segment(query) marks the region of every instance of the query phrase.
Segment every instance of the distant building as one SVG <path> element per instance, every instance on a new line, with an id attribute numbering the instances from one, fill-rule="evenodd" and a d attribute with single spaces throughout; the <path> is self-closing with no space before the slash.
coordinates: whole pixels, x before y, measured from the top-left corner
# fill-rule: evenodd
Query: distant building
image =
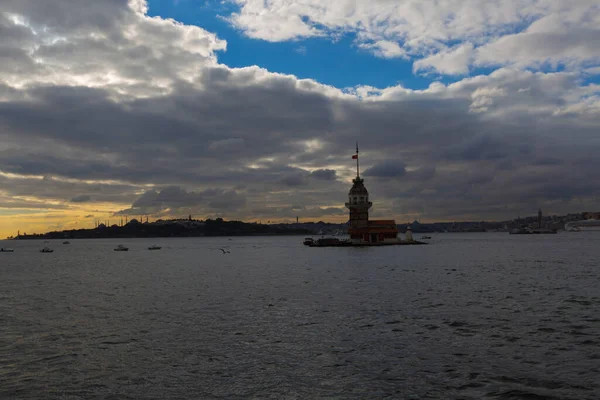
<path id="1" fill-rule="evenodd" d="M 600 212 L 584 212 L 583 214 L 583 218 L 586 220 L 600 220 Z"/>
<path id="2" fill-rule="evenodd" d="M 364 179 L 360 178 L 359 172 L 358 147 L 357 144 L 356 153 L 352 158 L 357 160 L 357 176 L 353 181 L 353 185 L 349 192 L 348 202 L 344 204 L 349 210 L 349 222 L 348 233 L 353 243 L 358 244 L 370 244 L 398 242 L 398 229 L 394 220 L 369 220 L 369 210 L 372 206 L 372 202 L 369 201 L 369 195 L 364 183 Z"/>

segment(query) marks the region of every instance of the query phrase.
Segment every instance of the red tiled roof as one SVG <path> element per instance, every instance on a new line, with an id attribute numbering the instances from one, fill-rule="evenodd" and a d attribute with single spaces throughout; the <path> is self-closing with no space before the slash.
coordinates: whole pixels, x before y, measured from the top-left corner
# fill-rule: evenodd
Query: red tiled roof
<path id="1" fill-rule="evenodd" d="M 350 232 L 358 234 L 373 233 L 398 233 L 398 229 L 395 227 L 391 228 L 374 226 L 372 227 L 354 229 L 350 228 L 349 231 Z"/>

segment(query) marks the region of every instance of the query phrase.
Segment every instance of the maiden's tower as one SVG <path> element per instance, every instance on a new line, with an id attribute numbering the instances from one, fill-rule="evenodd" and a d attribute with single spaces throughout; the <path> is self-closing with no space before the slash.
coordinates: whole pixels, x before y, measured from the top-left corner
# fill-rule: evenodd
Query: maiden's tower
<path id="1" fill-rule="evenodd" d="M 357 143 L 356 154 L 351 157 L 356 160 L 356 178 L 352 181 L 353 185 L 349 192 L 348 202 L 344 204 L 349 210 L 349 225 L 348 232 L 352 244 L 359 245 L 375 245 L 400 244 L 401 240 L 398 237 L 398 229 L 395 220 L 369 220 L 369 210 L 372 206 L 367 189 L 364 185 L 364 180 L 360 177 L 358 144 Z"/>

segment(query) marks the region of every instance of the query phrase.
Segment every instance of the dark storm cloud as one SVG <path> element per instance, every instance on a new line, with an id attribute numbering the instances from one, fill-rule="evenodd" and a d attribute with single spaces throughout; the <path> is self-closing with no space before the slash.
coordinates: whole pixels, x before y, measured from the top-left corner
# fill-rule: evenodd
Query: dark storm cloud
<path id="1" fill-rule="evenodd" d="M 254 217 L 273 218 L 284 218 L 292 220 L 297 217 L 302 218 L 320 218 L 328 216 L 339 216 L 347 213 L 347 209 L 334 207 L 303 207 L 299 208 L 289 207 L 263 207 L 259 208 L 254 208 L 250 211 Z"/>
<path id="2" fill-rule="evenodd" d="M 27 210 L 36 209 L 63 210 L 68 209 L 68 206 L 59 204 L 50 204 L 43 202 L 38 202 L 15 199 L 12 197 L 8 197 L 0 196 L 0 208 L 15 209 L 22 210 L 29 209 Z"/>
<path id="3" fill-rule="evenodd" d="M 311 129 L 315 135 L 322 123 L 314 117 L 319 114 L 327 121 L 326 100 L 323 96 L 301 96 L 272 115 L 275 104 L 277 96 L 294 98 L 293 93 L 269 93 L 272 103 L 258 103 L 250 107 L 237 98 L 258 98 L 255 90 L 266 91 L 262 89 L 247 88 L 244 93 L 233 94 L 231 104 L 224 104 L 221 96 L 211 91 L 190 93 L 175 92 L 168 98 L 135 101 L 128 104 L 117 103 L 109 99 L 106 91 L 87 88 L 55 87 L 39 87 L 29 91 L 28 96 L 34 98 L 35 102 L 16 102 L 0 105 L 0 120 L 15 134 L 35 140 L 49 140 L 88 150 L 90 155 L 108 149 L 117 163 L 68 159 L 59 164 L 55 159 L 63 155 L 32 154 L 30 160 L 16 157 L 7 161 L 8 171 L 23 173 L 47 173 L 79 177 L 84 175 L 98 179 L 123 179 L 135 182 L 173 178 L 173 174 L 160 169 L 172 169 L 183 181 L 190 169 L 197 170 L 188 176 L 190 181 L 202 174 L 201 168 L 214 174 L 217 169 L 227 174 L 225 165 L 241 167 L 245 163 L 261 155 L 294 150 L 293 143 L 304 135 L 312 138 Z M 234 140 L 222 139 L 223 132 L 236 133 L 239 138 Z M 145 163 L 154 163 L 154 170 L 147 169 Z M 230 148 L 243 145 L 243 151 Z M 305 123 L 306 119 L 313 119 L 312 125 Z M 253 120 L 251 127 L 246 124 L 247 120 Z M 253 108 L 251 117 L 247 109 Z M 237 115 L 233 119 L 227 115 Z M 207 142 L 215 144 L 212 148 Z M 161 162 L 168 159 L 169 164 Z"/>
<path id="4" fill-rule="evenodd" d="M 222 190 L 218 195 L 212 197 L 212 198 L 208 204 L 209 207 L 213 209 L 219 210 L 234 211 L 238 210 L 245 205 L 247 201 L 244 195 L 238 193 L 235 191 Z"/>
<path id="5" fill-rule="evenodd" d="M 314 136 L 305 130 L 319 131 L 319 121 L 312 127 L 299 123 L 315 111 L 310 108 L 300 116 L 298 110 L 288 117 L 289 126 L 286 136 L 281 136 L 280 115 L 271 120 L 270 111 L 263 113 L 258 109 L 270 109 L 270 103 L 255 105 L 256 125 L 242 127 L 239 121 L 224 117 L 212 119 L 209 115 L 226 104 L 220 98 L 212 107 L 214 93 L 202 92 L 191 95 L 175 91 L 169 98 L 138 100 L 128 103 L 116 103 L 102 90 L 83 88 L 35 88 L 28 94 L 37 100 L 34 104 L 23 102 L 0 106 L 1 119 L 19 138 L 30 137 L 51 142 L 41 153 L 26 152 L 24 157 L 15 157 L 15 153 L 0 155 L 5 172 L 29 174 L 47 174 L 82 179 L 115 179 L 137 183 L 179 184 L 234 185 L 240 182 L 274 190 L 278 187 L 307 188 L 311 182 L 335 180 L 335 173 L 325 168 L 312 173 L 285 165 L 283 160 L 296 153 L 295 140 Z M 356 115 L 356 102 L 346 100 L 328 100 L 322 95 L 312 94 L 329 107 L 320 107 L 326 130 L 335 133 L 328 139 L 339 143 L 337 148 L 342 148 L 344 139 L 341 134 L 346 127 L 364 124 L 363 118 L 377 126 L 377 132 L 361 142 L 367 151 L 365 176 L 382 178 L 409 177 L 406 166 L 416 167 L 421 179 L 429 179 L 435 172 L 435 166 L 444 161 L 470 164 L 474 167 L 481 163 L 497 163 L 502 159 L 512 172 L 524 163 L 540 164 L 549 158 L 564 160 L 566 153 L 553 149 L 550 154 L 538 154 L 527 135 L 502 136 L 500 132 L 513 127 L 499 122 L 489 123 L 471 115 L 459 113 L 438 132 L 424 123 L 419 128 L 396 131 L 396 126 L 404 126 L 410 116 L 398 111 L 394 122 L 389 104 L 376 107 L 367 107 Z M 440 108 L 440 100 L 432 103 L 417 102 L 431 120 L 450 118 L 444 114 L 457 105 Z M 494 168 L 486 170 L 487 175 L 468 182 L 456 182 L 452 185 L 458 191 L 472 191 L 474 186 L 487 182 L 498 173 Z M 282 163 L 269 163 L 255 170 L 245 169 L 244 164 L 262 156 L 282 157 Z M 65 144 L 82 150 L 81 158 L 61 156 L 61 148 Z M 244 106 L 235 102 L 227 108 L 233 115 L 242 110 Z M 345 117 L 334 122 L 333 108 L 345 110 Z M 221 139 L 222 132 L 233 132 L 244 139 Z M 294 96 L 293 91 L 287 93 L 271 93 L 270 98 Z M 400 154 L 408 163 L 387 159 L 395 153 Z M 347 152 L 339 154 L 340 162 L 349 164 Z M 303 162 L 315 163 L 319 160 L 303 155 Z M 417 114 L 416 105 L 409 105 L 407 113 Z M 93 157 L 104 153 L 111 155 L 107 158 Z M 75 128 L 66 130 L 65 121 Z M 173 104 L 185 104 L 180 108 L 174 108 Z M 320 201 L 316 196 L 305 200 Z M 204 104 L 199 108 L 193 107 L 198 103 Z M 376 123 L 380 116 L 385 121 Z M 342 189 L 339 198 L 346 192 Z M 412 196 L 421 196 L 413 191 Z"/>
<path id="6" fill-rule="evenodd" d="M 234 190 L 227 190 L 216 188 L 209 189 L 199 192 L 193 191 L 189 191 L 177 186 L 171 186 L 158 190 L 151 190 L 147 191 L 138 197 L 132 204 L 131 208 L 119 211 L 115 214 L 120 215 L 156 214 L 165 212 L 167 210 L 175 214 L 200 210 L 205 211 L 215 210 L 224 211 L 234 211 L 239 209 L 246 204 L 246 199 L 244 195 Z"/>
<path id="7" fill-rule="evenodd" d="M 452 160 L 468 161 L 483 160 L 498 160 L 516 156 L 527 157 L 531 156 L 532 149 L 531 146 L 522 142 L 527 139 L 525 135 L 511 137 L 508 141 L 506 137 L 498 138 L 491 136 L 481 136 L 471 137 L 455 145 L 448 147 L 444 152 L 444 156 Z"/>
<path id="8" fill-rule="evenodd" d="M 76 203 L 82 203 L 91 201 L 91 196 L 87 195 L 81 195 L 71 198 L 71 202 Z"/>
<path id="9" fill-rule="evenodd" d="M 308 185 L 307 175 L 303 174 L 297 174 L 293 175 L 290 175 L 285 177 L 280 180 L 281 184 L 292 187 L 303 186 Z"/>
<path id="10" fill-rule="evenodd" d="M 77 181 L 65 181 L 49 176 L 44 177 L 44 179 L 19 178 L 19 177 L 8 178 L 0 175 L 0 191 L 7 190 L 12 196 L 25 197 L 34 196 L 42 201 L 47 200 L 55 200 L 69 202 L 74 198 L 82 196 L 91 196 L 90 202 L 125 203 L 129 203 L 137 197 L 135 193 L 139 191 L 139 187 L 124 184 L 112 183 L 89 183 Z"/>
<path id="11" fill-rule="evenodd" d="M 396 178 L 404 176 L 406 173 L 406 167 L 405 163 L 399 160 L 386 160 L 375 165 L 364 172 L 364 175 L 369 177 L 386 178 Z"/>
<path id="12" fill-rule="evenodd" d="M 335 170 L 327 169 L 317 169 L 319 170 L 312 171 L 310 175 L 313 178 L 328 181 L 333 181 L 337 178 Z"/>
<path id="13" fill-rule="evenodd" d="M 133 202 L 132 207 L 137 208 L 151 207 L 170 208 L 176 208 L 193 206 L 199 204 L 202 200 L 201 194 L 194 192 L 188 192 L 179 187 L 171 186 L 158 191 L 152 190 L 146 192 Z"/>

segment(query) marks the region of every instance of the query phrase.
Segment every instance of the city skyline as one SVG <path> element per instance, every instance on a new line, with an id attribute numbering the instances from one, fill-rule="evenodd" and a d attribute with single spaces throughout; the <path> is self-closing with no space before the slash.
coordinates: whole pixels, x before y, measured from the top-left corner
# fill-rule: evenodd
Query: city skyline
<path id="1" fill-rule="evenodd" d="M 0 13 L 0 45 L 4 55 L 0 70 L 0 235 L 93 227 L 94 221 L 147 215 L 152 219 L 192 216 L 254 221 L 307 219 L 340 222 L 348 220 L 344 203 L 355 172 L 352 157 L 356 140 L 360 143 L 361 171 L 373 202 L 372 217 L 387 217 L 402 221 L 508 220 L 535 213 L 539 207 L 550 215 L 600 210 L 599 138 L 600 120 L 600 48 L 593 38 L 600 36 L 600 6 L 593 1 L 526 0 L 492 1 L 451 0 L 435 7 L 415 1 L 344 1 L 329 5 L 313 0 L 196 2 L 189 0 L 117 0 L 109 2 L 62 0 L 44 6 L 33 0 L 8 0 Z"/>

